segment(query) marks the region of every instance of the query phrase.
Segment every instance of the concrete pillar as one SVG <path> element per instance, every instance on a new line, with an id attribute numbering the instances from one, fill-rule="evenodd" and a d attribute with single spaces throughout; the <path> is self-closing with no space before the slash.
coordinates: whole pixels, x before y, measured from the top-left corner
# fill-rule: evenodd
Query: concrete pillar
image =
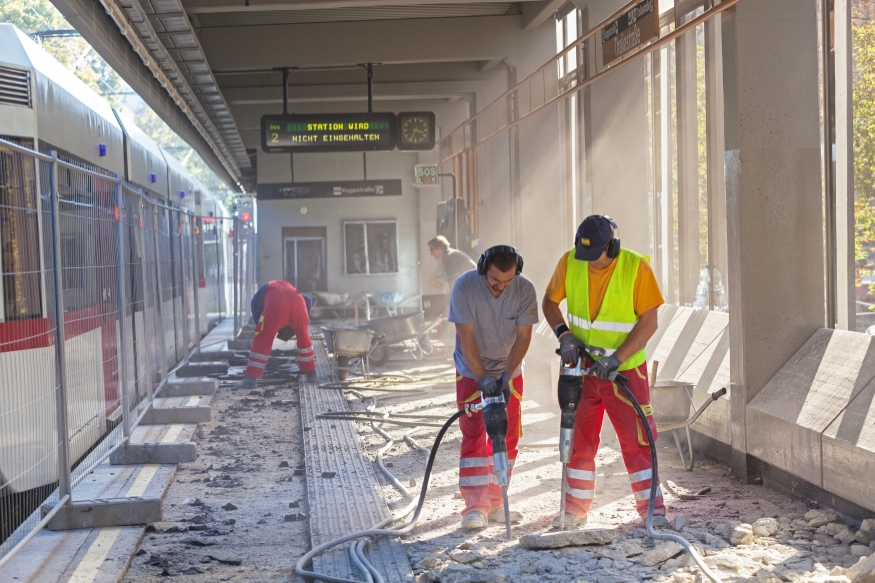
<path id="1" fill-rule="evenodd" d="M 819 141 L 817 23 L 816 4 L 807 0 L 762 0 L 741 3 L 725 12 L 722 20 L 724 77 L 725 165 L 728 229 L 732 467 L 745 481 L 757 476 L 757 463 L 747 453 L 746 405 L 824 321 L 823 228 Z"/>

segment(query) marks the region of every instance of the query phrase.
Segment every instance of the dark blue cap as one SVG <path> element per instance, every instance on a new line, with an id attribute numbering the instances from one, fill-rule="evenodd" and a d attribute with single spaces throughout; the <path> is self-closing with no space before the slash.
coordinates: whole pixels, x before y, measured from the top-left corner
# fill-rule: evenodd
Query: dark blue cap
<path id="1" fill-rule="evenodd" d="M 591 215 L 585 219 L 578 228 L 575 240 L 575 259 L 588 262 L 598 260 L 614 236 L 614 231 L 610 221 L 602 215 Z"/>

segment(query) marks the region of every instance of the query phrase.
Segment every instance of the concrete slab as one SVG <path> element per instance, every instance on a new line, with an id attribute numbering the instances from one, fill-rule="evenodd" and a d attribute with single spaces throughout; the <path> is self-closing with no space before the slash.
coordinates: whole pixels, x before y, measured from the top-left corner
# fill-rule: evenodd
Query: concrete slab
<path id="1" fill-rule="evenodd" d="M 196 378 L 184 378 L 170 381 L 165 384 L 160 393 L 161 397 L 179 397 L 197 395 L 214 395 L 218 387 L 218 382 L 210 379 Z"/>
<path id="2" fill-rule="evenodd" d="M 160 522 L 162 518 L 162 506 L 160 498 L 125 497 L 96 500 L 77 500 L 61 509 L 48 523 L 46 528 L 53 531 L 138 525 L 143 525 L 153 522 Z M 42 513 L 44 517 L 53 509 L 49 506 L 42 506 Z"/>
<path id="3" fill-rule="evenodd" d="M 190 357 L 190 361 L 199 363 L 202 362 L 209 362 L 224 361 L 234 357 L 236 353 L 232 350 L 201 350 L 203 351 L 193 353 Z"/>
<path id="4" fill-rule="evenodd" d="M 170 464 L 187 463 L 195 461 L 197 457 L 197 451 L 196 444 L 192 442 L 178 442 L 160 443 L 150 443 L 128 444 L 117 449 L 110 455 L 110 464 L 115 465 L 148 464 Z"/>
<path id="5" fill-rule="evenodd" d="M 133 429 L 130 441 L 131 444 L 154 443 L 165 443 L 186 442 L 193 441 L 195 432 L 197 429 L 197 424 L 191 423 L 189 424 L 149 425 L 139 425 Z"/>
<path id="6" fill-rule="evenodd" d="M 250 329 L 252 330 L 244 329 L 238 334 L 237 338 L 244 340 L 254 340 L 254 328 Z"/>
<path id="7" fill-rule="evenodd" d="M 140 424 L 150 425 L 157 424 L 165 425 L 170 424 L 202 423 L 211 421 L 211 408 L 207 406 L 181 407 L 153 407 L 144 414 Z"/>
<path id="8" fill-rule="evenodd" d="M 207 362 L 190 362 L 189 364 L 181 366 L 176 372 L 176 377 L 203 377 L 212 374 L 227 374 L 229 366 L 227 362 L 221 361 L 211 361 Z"/>
<path id="9" fill-rule="evenodd" d="M 750 402 L 747 408 L 747 446 L 750 454 L 813 484 L 823 487 L 821 435 L 848 405 L 875 377 L 875 342 L 870 336 L 847 331 L 820 329 L 808 340 Z"/>
<path id="10" fill-rule="evenodd" d="M 253 340 L 251 339 L 234 339 L 227 342 L 229 350 L 243 350 L 247 351 L 251 349 Z"/>

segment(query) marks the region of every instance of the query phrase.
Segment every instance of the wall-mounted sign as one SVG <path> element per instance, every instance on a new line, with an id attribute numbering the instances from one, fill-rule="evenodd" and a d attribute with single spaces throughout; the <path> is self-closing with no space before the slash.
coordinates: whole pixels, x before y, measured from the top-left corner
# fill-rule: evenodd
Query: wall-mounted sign
<path id="1" fill-rule="evenodd" d="M 257 200 L 278 200 L 316 198 L 331 198 L 377 196 L 400 196 L 402 192 L 402 181 L 398 179 L 383 180 L 346 181 L 324 182 L 257 184 Z"/>
<path id="2" fill-rule="evenodd" d="M 434 186 L 439 185 L 438 166 L 435 164 L 431 165 L 414 165 L 415 175 L 415 187 Z"/>
<path id="3" fill-rule="evenodd" d="M 602 29 L 600 33 L 602 52 L 602 66 L 606 66 L 655 39 L 659 36 L 658 0 L 644 0 Z"/>
<path id="4" fill-rule="evenodd" d="M 434 148 L 435 142 L 435 116 L 433 112 L 402 112 L 397 115 L 397 126 L 398 130 L 397 143 L 399 150 L 430 150 Z"/>
<path id="5" fill-rule="evenodd" d="M 396 146 L 396 117 L 394 113 L 384 113 L 298 114 L 265 115 L 261 119 L 262 141 L 262 149 L 269 153 L 366 151 L 391 150 Z"/>

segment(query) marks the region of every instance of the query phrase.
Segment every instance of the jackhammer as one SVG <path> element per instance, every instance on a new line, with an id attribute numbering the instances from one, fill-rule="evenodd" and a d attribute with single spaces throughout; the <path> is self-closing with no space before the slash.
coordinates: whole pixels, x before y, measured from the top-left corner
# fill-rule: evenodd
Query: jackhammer
<path id="1" fill-rule="evenodd" d="M 506 437 L 508 426 L 507 404 L 502 394 L 494 397 L 483 396 L 480 403 L 465 406 L 465 411 L 468 416 L 477 411 L 482 409 L 482 414 L 484 426 L 492 445 L 493 455 L 493 473 L 502 492 L 506 529 L 507 540 L 512 540 L 509 503 L 507 490 L 509 485 L 509 463 L 508 459 Z"/>
<path id="2" fill-rule="evenodd" d="M 576 366 L 570 367 L 562 363 L 558 385 L 558 398 L 561 414 L 559 445 L 559 455 L 562 467 L 559 525 L 560 532 L 565 530 L 565 501 L 567 486 L 567 468 L 571 458 L 573 445 L 575 418 L 578 405 L 582 396 L 583 378 L 587 372 L 582 367 L 582 360 L 580 357 Z"/>

